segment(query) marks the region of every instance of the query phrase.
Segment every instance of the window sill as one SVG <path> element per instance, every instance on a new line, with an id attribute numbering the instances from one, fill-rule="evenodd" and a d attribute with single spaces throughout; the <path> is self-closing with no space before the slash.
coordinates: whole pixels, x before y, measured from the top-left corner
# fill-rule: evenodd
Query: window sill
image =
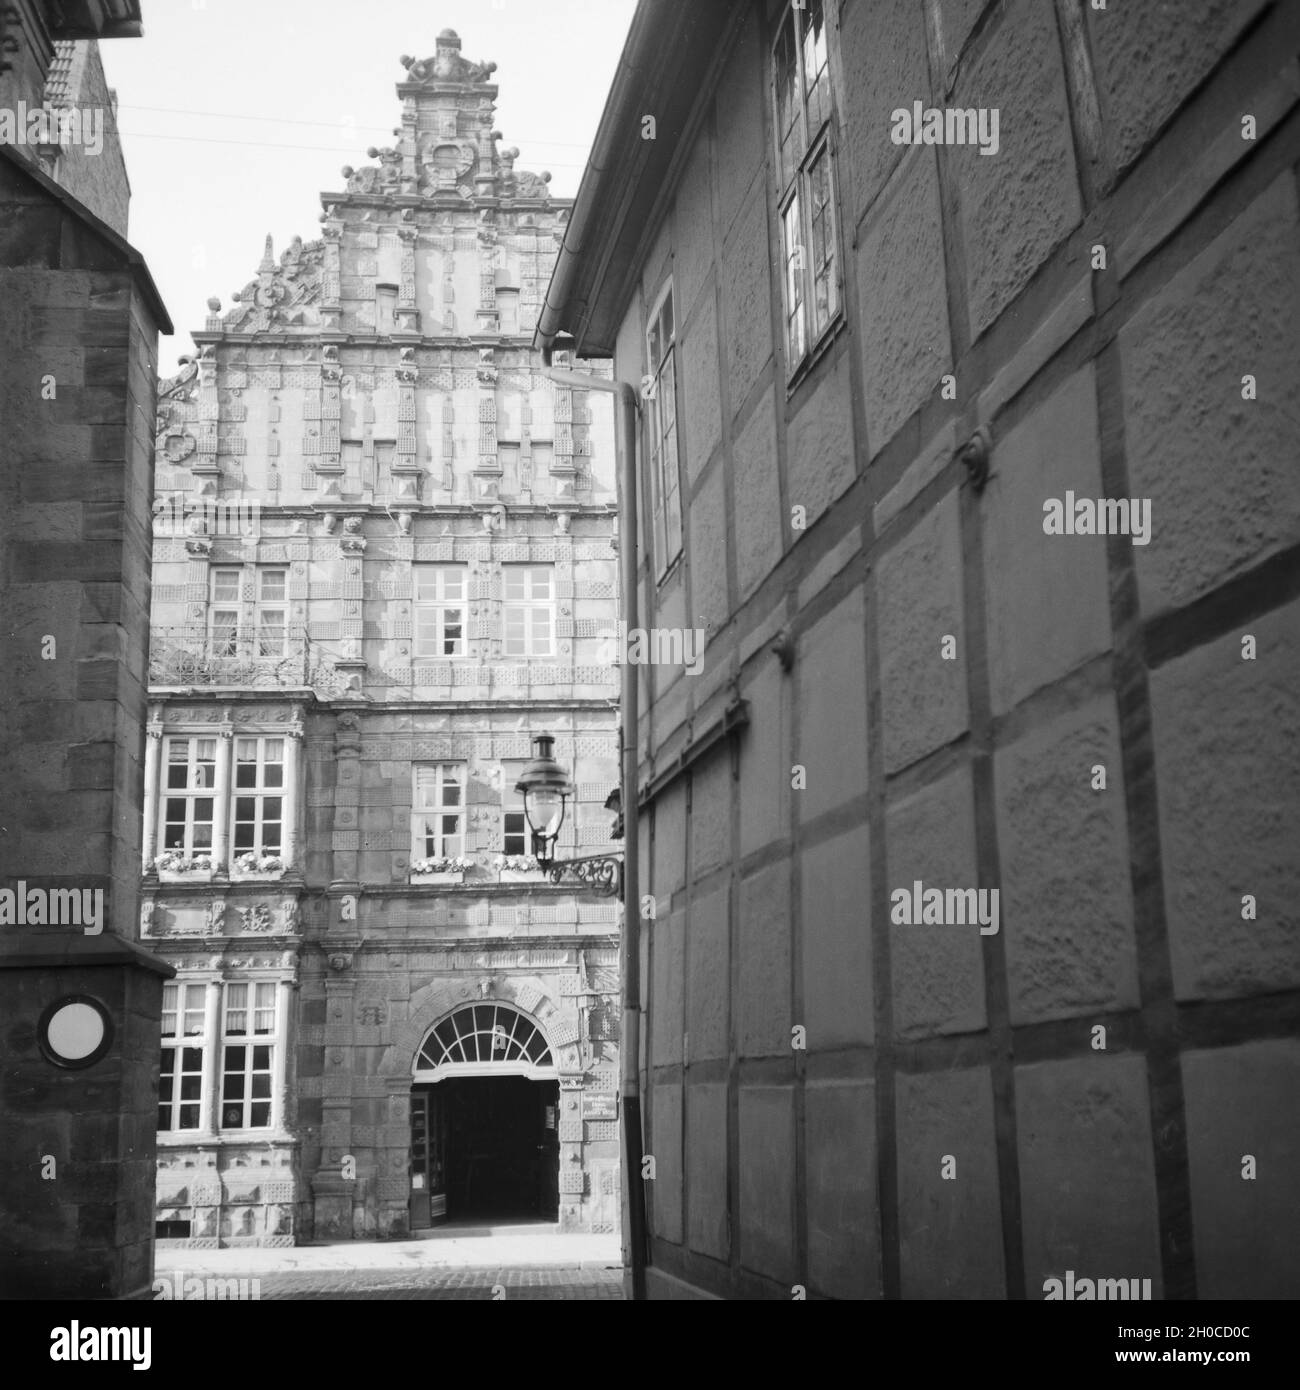
<path id="1" fill-rule="evenodd" d="M 295 1136 L 283 1130 L 266 1127 L 246 1130 L 226 1129 L 218 1132 L 197 1130 L 158 1131 L 157 1142 L 159 1150 L 200 1146 L 205 1147 L 215 1147 L 225 1143 L 237 1143 L 244 1144 L 256 1141 L 280 1144 L 298 1143 Z"/>
<path id="2" fill-rule="evenodd" d="M 828 325 L 817 342 L 803 357 L 790 374 L 786 385 L 787 401 L 794 397 L 812 374 L 815 368 L 826 355 L 847 326 L 847 319 L 842 312 Z"/>
<path id="3" fill-rule="evenodd" d="M 447 884 L 457 884 L 463 882 L 466 871 L 453 871 L 449 872 L 429 873 L 410 873 L 408 882 L 413 886 Z"/>
<path id="4" fill-rule="evenodd" d="M 167 870 L 157 869 L 159 882 L 179 884 L 188 883 L 192 884 L 209 883 L 213 880 L 214 873 L 213 869 L 186 871 Z"/>
<path id="5" fill-rule="evenodd" d="M 271 882 L 281 880 L 288 871 L 287 868 L 263 871 L 262 870 L 246 871 L 231 868 L 229 876 L 230 882 Z"/>
<path id="6" fill-rule="evenodd" d="M 679 551 L 661 575 L 655 580 L 656 591 L 660 591 L 679 576 L 683 561 L 684 551 Z"/>

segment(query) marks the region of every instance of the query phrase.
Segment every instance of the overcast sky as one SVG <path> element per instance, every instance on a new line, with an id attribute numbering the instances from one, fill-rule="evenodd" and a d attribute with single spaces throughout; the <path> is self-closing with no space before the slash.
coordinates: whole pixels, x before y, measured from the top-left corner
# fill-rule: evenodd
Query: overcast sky
<path id="1" fill-rule="evenodd" d="M 268 231 L 278 256 L 295 234 L 308 241 L 319 236 L 320 192 L 344 190 L 341 166 L 367 164 L 366 147 L 390 145 L 401 115 L 394 85 L 405 76 L 399 57 L 432 57 L 440 30 L 455 28 L 470 62 L 495 61 L 501 145 L 519 147 L 518 170 L 551 170 L 555 195 L 574 196 L 635 6 L 631 0 L 296 0 L 144 0 L 144 38 L 107 41 L 100 46 L 109 83 L 117 91 L 123 145 L 131 186 L 130 241 L 144 254 L 178 332 L 160 340 L 160 374 L 173 375 L 178 354 L 192 352 L 191 330 L 203 327 L 208 296 L 217 295 L 228 310 L 231 294 L 253 280 Z"/>

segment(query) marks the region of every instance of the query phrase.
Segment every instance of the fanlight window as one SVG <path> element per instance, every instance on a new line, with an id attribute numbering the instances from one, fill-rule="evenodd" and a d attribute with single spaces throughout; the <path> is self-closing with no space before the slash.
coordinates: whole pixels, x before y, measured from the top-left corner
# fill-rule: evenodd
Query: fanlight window
<path id="1" fill-rule="evenodd" d="M 438 1024 L 429 1034 L 416 1057 L 413 1073 L 417 1079 L 429 1080 L 449 1074 L 471 1074 L 484 1075 L 503 1070 L 537 1079 L 545 1079 L 556 1075 L 554 1060 L 544 1035 L 532 1020 L 512 1007 L 501 1004 L 480 1004 L 462 1008 Z"/>

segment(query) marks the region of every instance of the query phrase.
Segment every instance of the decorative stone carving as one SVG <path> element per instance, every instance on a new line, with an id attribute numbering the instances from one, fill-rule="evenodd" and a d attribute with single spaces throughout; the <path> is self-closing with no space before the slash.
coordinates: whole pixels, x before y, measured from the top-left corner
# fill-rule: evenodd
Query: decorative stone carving
<path id="1" fill-rule="evenodd" d="M 272 924 L 270 909 L 264 902 L 240 908 L 240 917 L 241 929 L 248 932 L 269 932 Z"/>
<path id="2" fill-rule="evenodd" d="M 454 30 L 445 29 L 438 35 L 435 55 L 420 61 L 404 54 L 400 59 L 401 64 L 407 71 L 409 81 L 427 87 L 449 82 L 476 84 L 488 81 L 497 68 L 496 62 L 472 63 L 461 56 L 461 40 Z"/>
<path id="3" fill-rule="evenodd" d="M 257 333 L 275 327 L 298 326 L 319 326 L 318 307 L 322 291 L 324 243 L 317 241 L 304 245 L 300 237 L 295 237 L 276 265 L 271 238 L 268 234 L 257 280 L 232 296 L 234 306 L 225 316 L 223 323 L 228 330 Z"/>
<path id="4" fill-rule="evenodd" d="M 359 555 L 363 553 L 367 544 L 366 538 L 361 534 L 363 522 L 360 516 L 349 516 L 344 521 L 344 533 L 339 542 L 341 551 L 345 554 L 354 554 Z"/>

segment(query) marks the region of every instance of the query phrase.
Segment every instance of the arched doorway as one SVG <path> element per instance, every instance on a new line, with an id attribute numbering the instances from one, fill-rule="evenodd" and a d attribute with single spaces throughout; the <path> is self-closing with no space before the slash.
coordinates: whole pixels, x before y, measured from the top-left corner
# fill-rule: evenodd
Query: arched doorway
<path id="1" fill-rule="evenodd" d="M 412 1064 L 410 1200 L 411 1229 L 420 1230 L 448 1219 L 513 1221 L 558 1220 L 558 1082 L 554 1054 L 539 1024 L 520 1009 L 498 1000 L 461 1006 L 428 1030 Z"/>

